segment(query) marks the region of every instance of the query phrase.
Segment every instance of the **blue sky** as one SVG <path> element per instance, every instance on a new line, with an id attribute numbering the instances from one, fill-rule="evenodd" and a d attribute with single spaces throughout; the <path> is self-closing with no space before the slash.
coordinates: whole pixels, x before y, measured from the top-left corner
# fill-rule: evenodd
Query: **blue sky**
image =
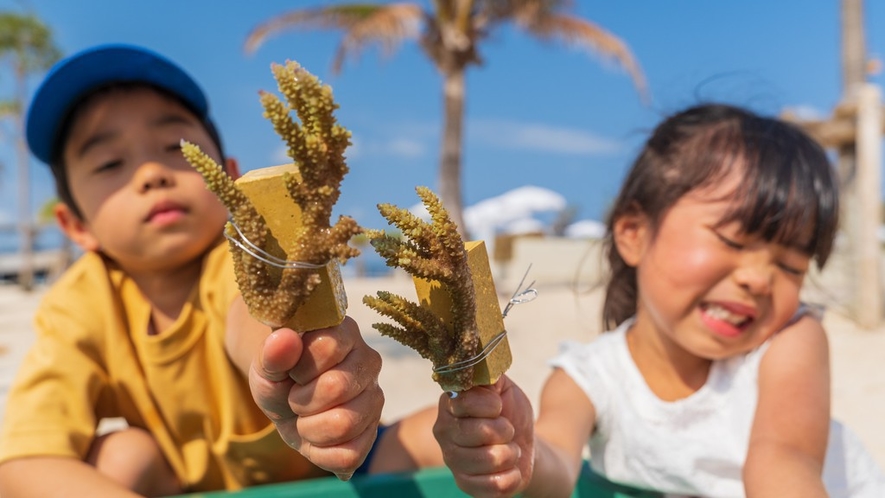
<path id="1" fill-rule="evenodd" d="M 653 101 L 644 106 L 626 73 L 593 54 L 555 44 L 542 43 L 509 26 L 495 33 L 481 50 L 487 64 L 468 71 L 463 186 L 466 206 L 528 184 L 560 192 L 578 211 L 578 219 L 601 219 L 646 133 L 666 114 L 702 100 L 718 100 L 746 106 L 765 114 L 777 114 L 786 108 L 800 108 L 813 115 L 827 116 L 839 100 L 841 89 L 839 2 L 798 0 L 619 0 L 577 2 L 575 13 L 601 25 L 627 42 L 646 75 Z M 320 5 L 318 1 L 282 1 L 230 2 L 203 0 L 120 1 L 116 0 L 0 0 L 0 10 L 33 11 L 53 29 L 60 48 L 67 54 L 104 42 L 131 42 L 159 51 L 185 67 L 205 88 L 228 151 L 247 170 L 285 162 L 282 143 L 261 115 L 258 90 L 276 90 L 269 65 L 289 59 L 296 60 L 331 86 L 341 107 L 337 119 L 352 131 L 354 144 L 347 154 L 351 171 L 345 180 L 337 212 L 355 217 L 364 227 L 386 227 L 375 206 L 381 201 L 408 207 L 418 202 L 414 187 L 423 184 L 436 190 L 442 102 L 440 77 L 415 45 L 406 44 L 390 58 L 373 48 L 347 63 L 339 76 L 330 74 L 330 64 L 340 35 L 329 31 L 291 31 L 270 39 L 252 56 L 241 50 L 246 35 L 255 25 L 286 10 Z M 0 223 L 16 219 L 15 165 L 7 127 L 0 133 Z M 866 37 L 869 56 L 885 57 L 885 5 L 866 1 Z M 35 162 L 32 167 L 34 205 L 39 206 L 53 195 L 47 168 Z M 6 66 L 0 69 L 0 94 L 9 95 L 11 79 Z M 882 74 L 870 78 L 881 85 Z"/>

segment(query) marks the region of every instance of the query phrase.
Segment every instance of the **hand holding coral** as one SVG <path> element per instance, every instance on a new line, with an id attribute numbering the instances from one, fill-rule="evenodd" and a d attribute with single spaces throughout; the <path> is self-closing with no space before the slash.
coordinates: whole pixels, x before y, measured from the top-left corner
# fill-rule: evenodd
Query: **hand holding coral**
<path id="1" fill-rule="evenodd" d="M 380 355 L 365 343 L 355 322 L 348 317 L 340 325 L 299 334 L 290 329 L 280 329 L 268 336 L 250 368 L 249 381 L 255 402 L 273 422 L 286 443 L 319 467 L 334 473 L 345 481 L 362 464 L 374 442 L 384 400 L 378 381 L 381 365 Z"/>
<path id="2" fill-rule="evenodd" d="M 533 414 L 531 404 L 521 389 L 505 375 L 492 385 L 474 387 L 451 398 L 447 393 L 440 396 L 438 417 L 433 430 L 442 450 L 446 465 L 450 468 L 459 487 L 468 494 L 475 497 L 496 496 L 512 496 L 524 490 L 532 478 L 534 453 Z"/>

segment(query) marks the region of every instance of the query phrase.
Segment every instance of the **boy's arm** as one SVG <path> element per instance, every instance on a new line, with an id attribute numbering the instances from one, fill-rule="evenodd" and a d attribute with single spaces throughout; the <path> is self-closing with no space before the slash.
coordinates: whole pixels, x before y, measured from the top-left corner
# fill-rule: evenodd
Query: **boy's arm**
<path id="1" fill-rule="evenodd" d="M 461 489 L 473 496 L 511 496 L 521 492 L 526 496 L 570 496 L 577 481 L 581 465 L 583 447 L 592 429 L 595 417 L 592 405 L 584 393 L 566 374 L 557 369 L 548 380 L 542 395 L 540 415 L 536 424 L 532 423 L 533 411 L 530 403 L 519 387 L 504 375 L 494 386 L 480 386 L 461 393 L 454 399 L 443 393 L 440 399 L 438 418 L 433 432 L 442 448 L 444 458 Z"/>
<path id="2" fill-rule="evenodd" d="M 271 328 L 259 322 L 250 315 L 246 303 L 239 293 L 232 303 L 228 313 L 225 340 L 225 347 L 228 355 L 235 365 L 244 375 L 248 375 L 252 361 L 260 349 L 263 342 L 271 332 Z"/>
<path id="3" fill-rule="evenodd" d="M 97 471 L 94 467 L 74 458 L 58 457 L 32 457 L 8 461 L 0 465 L 0 496 L 7 498 L 23 497 L 28 498 L 37 496 L 45 498 L 79 496 L 98 496 L 112 498 L 123 498 L 141 496 L 126 489 Z"/>
<path id="4" fill-rule="evenodd" d="M 827 445 L 830 416 L 830 384 L 829 349 L 825 332 L 818 320 L 806 318 L 775 336 L 761 363 L 759 374 L 759 397 L 743 477 L 748 497 L 771 496 L 826 496 L 821 476 Z"/>

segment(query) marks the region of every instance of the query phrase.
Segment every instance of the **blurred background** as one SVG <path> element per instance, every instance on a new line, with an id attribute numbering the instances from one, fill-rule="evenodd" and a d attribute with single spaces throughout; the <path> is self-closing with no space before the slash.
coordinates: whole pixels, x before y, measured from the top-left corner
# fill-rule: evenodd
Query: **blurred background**
<path id="1" fill-rule="evenodd" d="M 646 133 L 666 114 L 698 102 L 719 101 L 737 104 L 768 115 L 788 115 L 801 122 L 827 121 L 850 95 L 847 81 L 882 84 L 879 57 L 884 49 L 885 6 L 881 2 L 780 0 L 704 1 L 700 0 L 551 1 L 525 0 L 474 2 L 487 7 L 482 30 L 465 39 L 440 37 L 428 20 L 445 21 L 444 5 L 458 3 L 419 1 L 396 4 L 376 2 L 388 11 L 369 21 L 369 10 L 349 10 L 348 3 L 309 1 L 218 2 L 214 1 L 0 0 L 0 103 L 0 249 L 0 274 L 17 279 L 28 226 L 34 225 L 36 256 L 23 262 L 42 272 L 57 268 L 55 254 L 42 261 L 39 251 L 58 248 L 63 240 L 45 215 L 54 195 L 49 168 L 30 159 L 19 143 L 19 111 L 42 79 L 48 61 L 30 56 L 30 67 L 23 68 L 16 30 L 40 28 L 42 55 L 64 56 L 103 42 L 133 43 L 158 51 L 183 66 L 205 89 L 229 154 L 238 158 L 244 171 L 287 162 L 283 143 L 262 116 L 258 90 L 276 91 L 270 63 L 296 60 L 331 86 L 340 107 L 337 119 L 354 134 L 347 156 L 350 169 L 335 211 L 352 216 L 365 227 L 386 228 L 375 206 L 382 202 L 410 208 L 420 202 L 413 188 L 422 184 L 436 190 L 462 223 L 458 224 L 473 238 L 509 244 L 508 235 L 526 233 L 585 239 L 599 237 L 607 208 Z M 441 169 L 445 130 L 461 138 L 455 163 L 461 173 Z M 387 270 L 370 249 L 345 271 L 374 276 Z M 445 113 L 445 82 L 463 92 L 463 107 L 455 108 L 457 121 Z M 429 40 L 448 52 L 449 59 L 424 48 Z M 343 40 L 349 50 L 336 71 L 335 62 Z M 512 247 L 498 246 L 499 258 L 512 257 Z M 853 51 L 846 55 L 846 41 L 854 33 Z M 838 162 L 839 144 L 831 149 Z"/>
<path id="2" fill-rule="evenodd" d="M 827 148 L 843 182 L 843 229 L 825 273 L 810 275 L 804 298 L 827 305 L 825 323 L 832 345 L 834 415 L 856 429 L 885 466 L 885 376 L 880 374 L 885 341 L 882 257 L 882 151 L 881 58 L 885 52 L 885 3 L 859 0 L 625 0 L 611 1 L 511 0 L 420 0 L 398 3 L 376 2 L 354 7 L 345 2 L 310 0 L 230 2 L 203 0 L 0 0 L 0 285 L 0 325 L 0 406 L 13 373 L 32 339 L 29 326 L 41 290 L 77 256 L 64 243 L 50 216 L 54 193 L 49 169 L 30 157 L 21 138 L 22 112 L 52 61 L 100 43 L 132 43 L 160 52 L 185 68 L 204 88 L 227 149 L 244 171 L 288 162 L 283 143 L 262 115 L 258 91 L 277 91 L 269 65 L 294 59 L 333 88 L 340 123 L 352 131 L 347 174 L 336 209 L 370 228 L 389 228 L 375 206 L 381 202 L 422 211 L 414 187 L 427 186 L 440 194 L 465 236 L 486 241 L 499 294 L 506 300 L 528 270 L 542 292 L 532 311 L 517 310 L 507 325 L 515 360 L 512 376 L 533 396 L 538 393 L 557 340 L 598 334 L 600 289 L 593 289 L 604 271 L 599 245 L 605 213 L 645 136 L 664 116 L 693 104 L 718 100 L 794 121 L 814 134 Z M 424 360 L 373 331 L 369 325 L 378 317 L 359 303 L 359 297 L 383 287 L 409 293 L 410 281 L 391 272 L 361 238 L 362 255 L 343 267 L 352 308 L 371 345 L 384 354 L 385 417 L 397 417 L 437 397 Z M 467 19 L 453 18 L 445 8 L 469 2 L 476 7 Z"/>

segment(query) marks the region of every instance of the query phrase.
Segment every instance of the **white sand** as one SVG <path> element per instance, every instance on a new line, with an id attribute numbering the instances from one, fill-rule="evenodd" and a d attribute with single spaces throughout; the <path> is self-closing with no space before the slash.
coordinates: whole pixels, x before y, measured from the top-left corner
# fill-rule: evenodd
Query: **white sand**
<path id="1" fill-rule="evenodd" d="M 535 286 L 540 294 L 533 302 L 514 307 L 505 321 L 514 361 L 508 375 L 521 385 L 535 404 L 548 371 L 546 360 L 555 354 L 559 342 L 568 338 L 587 342 L 600 332 L 600 312 L 601 295 L 600 291 L 578 294 L 567 285 L 541 284 Z M 861 330 L 836 310 L 827 313 L 824 323 L 831 340 L 833 391 L 833 416 L 852 428 L 862 439 L 881 465 L 885 467 L 885 369 L 882 359 L 885 355 L 885 326 L 873 331 Z M 363 296 L 384 289 L 414 300 L 414 289 L 409 279 L 399 274 L 392 277 L 349 279 L 345 282 L 350 302 L 349 314 L 357 320 L 369 344 L 382 354 L 385 361 L 380 380 L 386 396 L 384 419 L 390 421 L 421 407 L 436 404 L 441 391 L 430 378 L 430 364 L 412 351 L 377 333 L 371 325 L 383 319 L 360 302 Z M 42 290 L 27 294 L 12 286 L 0 286 L 0 407 L 4 406 L 9 385 L 25 351 L 33 341 L 31 320 Z M 502 305 L 515 288 L 499 289 Z"/>

